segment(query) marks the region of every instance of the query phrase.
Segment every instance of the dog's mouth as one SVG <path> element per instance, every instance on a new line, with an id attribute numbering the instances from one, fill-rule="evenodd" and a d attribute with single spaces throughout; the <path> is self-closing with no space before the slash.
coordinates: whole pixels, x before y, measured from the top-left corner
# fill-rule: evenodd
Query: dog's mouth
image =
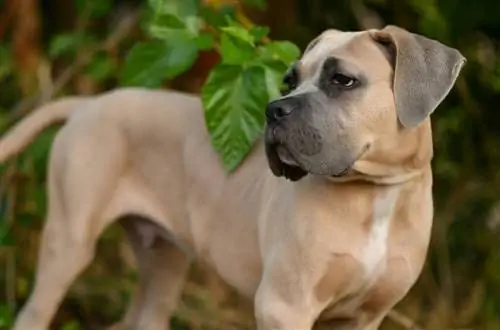
<path id="1" fill-rule="evenodd" d="M 343 177 L 350 173 L 355 163 L 370 149 L 370 145 L 368 142 L 362 149 L 360 153 L 359 153 L 357 157 L 355 157 L 351 164 L 338 173 L 333 174 L 329 175 L 334 178 L 338 178 Z"/>
<path id="2" fill-rule="evenodd" d="M 298 181 L 309 173 L 300 167 L 300 166 L 291 154 L 286 148 L 279 144 L 273 143 L 266 143 L 265 147 L 266 151 L 266 154 L 270 168 L 274 175 L 280 177 L 282 176 L 291 181 Z"/>
<path id="3" fill-rule="evenodd" d="M 284 177 L 292 181 L 298 181 L 309 173 L 299 166 L 299 164 L 291 153 L 285 148 L 281 142 L 277 140 L 273 129 L 267 128 L 265 135 L 265 150 L 269 166 L 274 175 L 278 177 Z"/>
<path id="4" fill-rule="evenodd" d="M 311 172 L 304 168 L 289 149 L 281 141 L 277 141 L 272 130 L 266 130 L 265 148 L 269 166 L 274 175 L 278 177 L 284 177 L 292 181 L 298 181 L 309 173 L 314 174 L 320 174 L 323 176 L 335 178 L 340 178 L 348 175 L 352 170 L 356 161 L 362 157 L 369 148 L 367 144 L 350 163 L 350 164 L 339 171 L 334 173 L 317 173 Z"/>

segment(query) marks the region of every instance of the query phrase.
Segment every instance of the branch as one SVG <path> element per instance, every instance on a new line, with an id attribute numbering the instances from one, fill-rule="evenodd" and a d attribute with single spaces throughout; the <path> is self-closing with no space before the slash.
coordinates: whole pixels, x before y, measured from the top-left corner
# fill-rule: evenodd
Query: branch
<path id="1" fill-rule="evenodd" d="M 102 51 L 106 51 L 119 44 L 128 36 L 130 31 L 134 28 L 138 21 L 138 14 L 135 12 L 128 12 L 118 23 L 111 34 L 98 46 L 90 48 L 87 52 L 79 54 L 73 65 L 69 66 L 56 80 L 52 86 L 44 91 L 40 90 L 33 96 L 18 103 L 11 112 L 10 117 L 10 121 L 15 121 L 26 114 L 32 109 L 40 106 L 49 101 L 81 71 L 90 61 L 97 52 Z"/>

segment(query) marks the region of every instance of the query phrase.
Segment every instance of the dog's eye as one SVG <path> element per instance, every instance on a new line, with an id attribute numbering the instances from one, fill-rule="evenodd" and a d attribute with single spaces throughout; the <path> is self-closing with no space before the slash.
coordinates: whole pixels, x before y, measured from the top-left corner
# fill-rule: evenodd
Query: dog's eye
<path id="1" fill-rule="evenodd" d="M 287 76 L 283 81 L 283 82 L 287 87 L 290 90 L 292 90 L 296 88 L 297 87 L 297 83 L 296 78 L 291 76 Z"/>
<path id="2" fill-rule="evenodd" d="M 289 93 L 295 89 L 298 85 L 298 76 L 297 72 L 295 68 L 292 68 L 287 72 L 283 78 L 283 82 L 284 88 L 283 87 L 280 94 L 285 95 Z"/>
<path id="3" fill-rule="evenodd" d="M 343 74 L 337 73 L 332 76 L 331 81 L 333 84 L 342 86 L 346 88 L 351 88 L 356 85 L 357 80 L 354 78 L 345 75 Z"/>

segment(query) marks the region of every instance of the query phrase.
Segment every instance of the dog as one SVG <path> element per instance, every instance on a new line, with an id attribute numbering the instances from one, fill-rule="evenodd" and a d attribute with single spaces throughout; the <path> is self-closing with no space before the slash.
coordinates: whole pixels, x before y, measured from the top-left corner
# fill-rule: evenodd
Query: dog
<path id="1" fill-rule="evenodd" d="M 270 102 L 265 110 L 266 122 L 263 134 L 238 168 L 229 175 L 223 167 L 206 128 L 200 98 L 180 92 L 125 88 L 90 97 L 66 97 L 43 106 L 18 124 L 0 140 L 0 162 L 17 154 L 46 127 L 54 123 L 66 121 L 52 142 L 48 174 L 48 213 L 42 236 L 34 286 L 29 298 L 16 319 L 14 330 L 46 330 L 69 286 L 93 259 L 96 242 L 102 231 L 117 220 L 123 228 L 137 257 L 140 283 L 123 320 L 124 329 L 166 330 L 179 298 L 188 267 L 194 257 L 212 266 L 225 281 L 254 302 L 255 318 L 258 330 L 306 330 L 310 329 L 377 330 L 385 316 L 409 291 L 421 273 L 429 244 L 433 215 L 431 159 L 433 155 L 430 115 L 450 92 L 466 60 L 458 50 L 396 26 L 389 25 L 383 28 L 358 31 L 326 30 L 310 43 L 283 79 L 288 88 L 283 96 Z"/>

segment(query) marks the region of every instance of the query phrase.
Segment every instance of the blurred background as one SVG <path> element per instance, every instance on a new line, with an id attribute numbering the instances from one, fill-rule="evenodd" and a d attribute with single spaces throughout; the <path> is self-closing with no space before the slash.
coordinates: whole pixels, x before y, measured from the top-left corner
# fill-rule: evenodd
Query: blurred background
<path id="1" fill-rule="evenodd" d="M 254 0 L 241 2 L 237 0 L 202 0 L 215 6 L 231 6 L 245 22 L 269 27 L 271 39 L 293 41 L 303 50 L 309 41 L 326 28 L 349 29 L 375 28 L 394 24 L 439 40 L 460 50 L 469 60 L 451 94 L 433 115 L 435 149 L 434 168 L 435 221 L 428 261 L 418 283 L 384 323 L 383 330 L 416 329 L 439 330 L 455 329 L 500 330 L 500 13 L 500 1 L 496 0 Z M 4 131 L 37 106 L 64 94 L 92 94 L 118 87 L 125 54 L 134 44 L 145 38 L 143 26 L 147 20 L 146 0 L 0 0 L 0 133 Z M 56 126 L 43 134 L 21 156 L 0 166 L 0 329 L 9 329 L 14 315 L 25 301 L 32 285 L 40 230 L 44 222 L 47 154 Z M 103 329 L 119 321 L 136 281 L 134 260 L 118 226 L 109 229 L 100 240 L 96 260 L 72 287 L 54 321 L 53 329 Z M 253 329 L 251 306 L 242 300 L 203 265 L 195 264 L 192 269 L 181 303 L 173 321 L 173 329 Z M 198 93 L 212 67 L 220 60 L 215 50 L 204 50 L 187 72 L 166 82 L 162 87 Z"/>

